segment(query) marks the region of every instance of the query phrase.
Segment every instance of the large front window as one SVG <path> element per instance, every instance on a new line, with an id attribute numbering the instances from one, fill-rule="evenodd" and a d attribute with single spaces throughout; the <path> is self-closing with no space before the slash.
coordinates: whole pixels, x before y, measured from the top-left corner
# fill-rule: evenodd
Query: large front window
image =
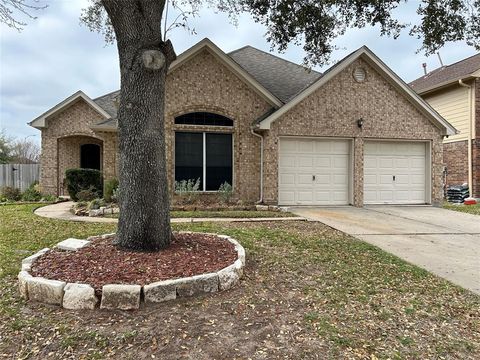
<path id="1" fill-rule="evenodd" d="M 200 189 L 203 191 L 215 191 L 219 189 L 220 185 L 226 182 L 232 185 L 232 180 L 233 176 L 232 171 L 232 134 L 200 132 L 175 132 L 175 181 L 190 180 L 195 180 L 200 179 Z"/>

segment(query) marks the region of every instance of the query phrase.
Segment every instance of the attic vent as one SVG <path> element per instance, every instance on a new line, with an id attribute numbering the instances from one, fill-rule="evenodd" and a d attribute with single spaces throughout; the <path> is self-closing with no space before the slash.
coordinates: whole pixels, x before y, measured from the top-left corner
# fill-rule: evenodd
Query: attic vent
<path id="1" fill-rule="evenodd" d="M 360 83 L 365 81 L 366 77 L 366 72 L 364 68 L 358 67 L 359 68 L 355 68 L 353 72 L 353 76 L 355 80 L 355 81 Z"/>

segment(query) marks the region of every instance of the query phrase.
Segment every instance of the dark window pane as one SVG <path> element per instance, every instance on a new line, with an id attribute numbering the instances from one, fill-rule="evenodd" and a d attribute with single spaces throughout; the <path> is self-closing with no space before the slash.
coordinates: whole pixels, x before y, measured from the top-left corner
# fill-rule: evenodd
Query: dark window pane
<path id="1" fill-rule="evenodd" d="M 100 157 L 100 146 L 96 144 L 85 144 L 81 145 L 80 166 L 81 168 L 101 170 Z"/>
<path id="2" fill-rule="evenodd" d="M 197 133 L 175 132 L 175 181 L 189 180 L 192 179 L 195 181 L 200 178 L 200 186 L 199 190 L 203 190 L 203 133 Z"/>
<path id="3" fill-rule="evenodd" d="M 214 191 L 219 189 L 220 185 L 225 182 L 232 184 L 232 134 L 220 134 L 206 133 L 206 183 L 207 187 L 206 190 Z"/>
<path id="4" fill-rule="evenodd" d="M 192 125 L 222 126 L 233 126 L 233 120 L 230 119 L 221 115 L 205 112 L 193 112 L 195 113 L 190 113 L 179 116 L 175 118 L 175 124 Z"/>

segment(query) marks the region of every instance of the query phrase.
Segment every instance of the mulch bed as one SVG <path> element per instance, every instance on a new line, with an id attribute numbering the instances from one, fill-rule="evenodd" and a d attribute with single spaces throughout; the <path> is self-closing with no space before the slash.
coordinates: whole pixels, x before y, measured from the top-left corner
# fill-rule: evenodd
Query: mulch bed
<path id="1" fill-rule="evenodd" d="M 31 272 L 33 276 L 73 283 L 83 283 L 91 285 L 95 290 L 97 294 L 101 293 L 102 286 L 108 284 L 135 284 L 144 285 L 163 280 L 180 278 L 218 271 L 234 263 L 237 258 L 237 253 L 233 244 L 214 235 L 193 233 L 175 234 L 170 247 L 159 252 L 152 253 L 121 250 L 112 243 L 114 237 L 92 241 L 90 245 L 75 252 L 67 252 L 55 249 L 45 254 L 33 263 Z"/>

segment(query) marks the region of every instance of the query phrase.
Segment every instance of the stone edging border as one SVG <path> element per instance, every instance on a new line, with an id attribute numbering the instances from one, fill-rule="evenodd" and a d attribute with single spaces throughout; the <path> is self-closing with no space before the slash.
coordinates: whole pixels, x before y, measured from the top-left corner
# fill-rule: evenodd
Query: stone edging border
<path id="1" fill-rule="evenodd" d="M 50 250 L 46 248 L 22 260 L 22 266 L 18 276 L 19 293 L 24 299 L 48 304 L 61 306 L 66 309 L 78 310 L 95 309 L 100 302 L 100 309 L 119 310 L 132 310 L 139 309 L 141 302 L 146 305 L 209 293 L 227 290 L 237 285 L 243 274 L 243 269 L 245 265 L 245 249 L 234 239 L 226 235 L 210 234 L 225 239 L 234 245 L 237 252 L 237 260 L 232 264 L 214 273 L 203 274 L 190 277 L 161 281 L 142 286 L 138 285 L 109 284 L 103 286 L 101 299 L 98 299 L 92 286 L 87 284 L 71 283 L 55 280 L 51 280 L 41 277 L 34 277 L 30 274 L 31 266 L 35 260 Z M 90 237 L 85 240 L 69 238 L 59 243 L 54 248 L 66 251 L 76 251 L 90 244 L 91 240 L 105 239 L 116 234 L 107 234 L 103 235 Z M 195 233 L 193 232 L 179 232 L 183 233 Z"/>

